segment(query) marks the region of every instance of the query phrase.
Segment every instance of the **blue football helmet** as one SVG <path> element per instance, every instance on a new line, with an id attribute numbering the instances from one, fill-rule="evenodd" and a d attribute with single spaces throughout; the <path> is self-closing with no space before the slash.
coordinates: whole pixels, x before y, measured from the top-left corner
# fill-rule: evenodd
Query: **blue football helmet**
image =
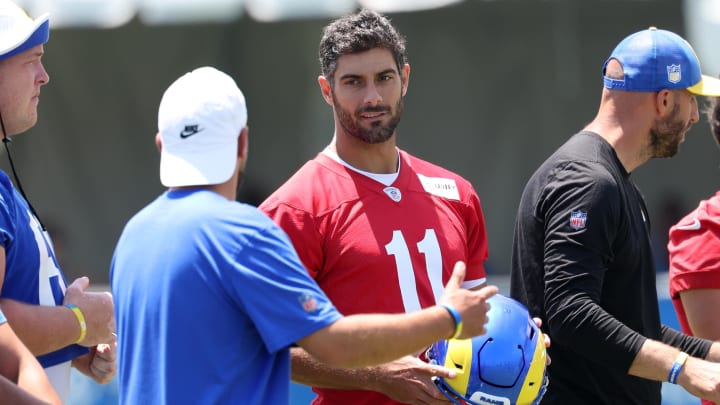
<path id="1" fill-rule="evenodd" d="M 506 405 L 537 405 L 546 391 L 548 381 L 546 373 L 546 353 L 543 335 L 523 305 L 511 298 L 497 294 L 488 300 L 491 306 L 488 315 L 485 334 L 471 339 L 453 339 L 436 342 L 427 350 L 426 357 L 430 363 L 437 364 L 456 371 L 456 377 L 452 379 L 436 378 L 435 382 L 441 391 L 453 402 L 460 405 L 470 404 L 477 405 L 491 404 Z"/>

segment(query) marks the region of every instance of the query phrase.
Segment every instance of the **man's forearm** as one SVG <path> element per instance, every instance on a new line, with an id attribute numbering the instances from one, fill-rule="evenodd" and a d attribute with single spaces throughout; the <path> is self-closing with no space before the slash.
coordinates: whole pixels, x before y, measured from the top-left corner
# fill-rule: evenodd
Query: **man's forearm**
<path id="1" fill-rule="evenodd" d="M 376 371 L 376 367 L 370 367 L 350 369 L 342 368 L 333 368 L 317 360 L 301 348 L 291 348 L 292 366 L 292 380 L 297 383 L 313 387 L 348 390 L 367 390 L 372 389 L 371 385 L 376 379 L 374 375 Z"/>
<path id="2" fill-rule="evenodd" d="M 679 351 L 678 349 L 655 340 L 647 339 L 642 346 L 631 366 L 628 373 L 635 376 L 656 381 L 667 381 L 669 371 Z"/>
<path id="3" fill-rule="evenodd" d="M 705 358 L 706 360 L 714 362 L 720 362 L 720 342 L 713 342 L 708 353 Z"/>
<path id="4" fill-rule="evenodd" d="M 3 403 L 18 404 L 36 405 L 48 404 L 48 402 L 41 401 L 41 400 L 25 391 L 3 376 L 0 376 L 0 398 L 2 398 Z"/>
<path id="5" fill-rule="evenodd" d="M 74 343 L 80 335 L 80 328 L 79 323 L 70 309 L 62 306 L 50 306 L 32 305 L 13 300 L 0 299 L 0 306 L 9 323 L 24 345 L 36 356 L 49 353 Z"/>

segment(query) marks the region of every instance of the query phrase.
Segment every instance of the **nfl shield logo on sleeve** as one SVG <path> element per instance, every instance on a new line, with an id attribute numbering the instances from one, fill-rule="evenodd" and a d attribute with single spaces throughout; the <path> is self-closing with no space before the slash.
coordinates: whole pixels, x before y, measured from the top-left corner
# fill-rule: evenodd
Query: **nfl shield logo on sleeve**
<path id="1" fill-rule="evenodd" d="M 314 296 L 310 293 L 304 293 L 298 298 L 304 310 L 309 313 L 315 312 L 318 308 L 318 303 Z"/>
<path id="2" fill-rule="evenodd" d="M 570 218 L 570 227 L 576 230 L 584 229 L 586 227 L 587 213 L 582 211 L 572 211 Z"/>

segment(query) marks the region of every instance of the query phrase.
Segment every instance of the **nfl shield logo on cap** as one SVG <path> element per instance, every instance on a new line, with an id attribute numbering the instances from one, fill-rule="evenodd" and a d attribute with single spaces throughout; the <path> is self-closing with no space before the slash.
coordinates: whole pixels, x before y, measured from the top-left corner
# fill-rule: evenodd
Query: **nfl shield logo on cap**
<path id="1" fill-rule="evenodd" d="M 681 78 L 681 67 L 682 66 L 673 64 L 674 65 L 671 65 L 667 66 L 668 77 L 668 81 L 672 83 L 676 83 L 680 82 Z"/>

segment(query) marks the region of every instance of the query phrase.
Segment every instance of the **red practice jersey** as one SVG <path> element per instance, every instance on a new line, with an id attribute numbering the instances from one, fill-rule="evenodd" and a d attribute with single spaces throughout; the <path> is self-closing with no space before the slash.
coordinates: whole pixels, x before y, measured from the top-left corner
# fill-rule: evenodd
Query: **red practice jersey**
<path id="1" fill-rule="evenodd" d="M 683 332 L 692 335 L 685 311 L 680 298 L 679 293 L 686 290 L 699 289 L 720 289 L 720 191 L 709 199 L 701 201 L 696 209 L 670 228 L 668 248 L 669 256 L 669 284 L 671 297 Z M 711 405 L 715 402 L 703 400 L 703 405 Z M 707 309 L 713 311 L 716 309 Z"/>
<path id="2" fill-rule="evenodd" d="M 703 288 L 720 289 L 720 191 L 710 199 L 701 201 L 696 209 L 670 228 L 668 248 L 670 260 L 670 293 L 683 331 L 691 334 L 686 315 L 680 303 L 679 292 L 686 290 Z"/>
<path id="3" fill-rule="evenodd" d="M 307 163 L 260 206 L 289 236 L 307 270 L 342 314 L 408 312 L 434 305 L 440 297 L 457 261 L 467 262 L 466 288 L 477 287 L 486 281 L 484 264 L 489 254 L 484 220 L 479 198 L 469 182 L 456 174 L 399 150 L 400 170 L 397 178 L 391 186 L 386 186 L 341 164 L 323 153 Z M 394 404 L 386 397 L 375 392 L 315 389 L 319 396 L 314 404 Z"/>

